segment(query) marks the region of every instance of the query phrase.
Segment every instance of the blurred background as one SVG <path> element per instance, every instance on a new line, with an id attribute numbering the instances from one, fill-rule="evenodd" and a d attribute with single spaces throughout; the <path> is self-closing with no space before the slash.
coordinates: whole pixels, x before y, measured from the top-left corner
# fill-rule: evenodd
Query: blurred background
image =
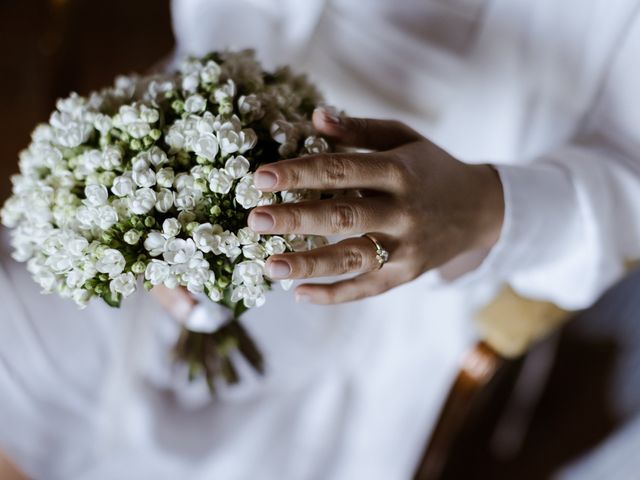
<path id="1" fill-rule="evenodd" d="M 0 118 L 0 174 L 0 198 L 7 198 L 9 190 L 8 175 L 16 170 L 16 161 L 19 151 L 28 145 L 30 133 L 38 122 L 47 120 L 57 98 L 68 95 L 72 90 L 82 94 L 110 84 L 116 75 L 125 73 L 144 72 L 170 52 L 173 44 L 168 0 L 115 0 L 105 1 L 71 0 L 0 0 L 0 103 L 2 107 Z"/>
<path id="2" fill-rule="evenodd" d="M 540 345 L 530 354 L 538 356 L 528 377 L 519 375 L 528 367 L 523 358 L 506 365 L 508 380 L 489 396 L 475 416 L 475 421 L 492 420 L 457 440 L 445 478 L 539 479 L 552 477 L 568 465 L 596 451 L 605 441 L 617 438 L 640 412 L 640 276 L 636 273 L 607 295 L 596 308 L 579 317 Z M 83 94 L 110 83 L 117 74 L 146 71 L 172 51 L 173 44 L 168 1 L 148 0 L 111 0 L 107 2 L 80 0 L 0 0 L 0 103 L 2 110 L 0 117 L 0 199 L 5 199 L 9 191 L 9 175 L 16 171 L 18 152 L 29 143 L 29 134 L 36 124 L 47 119 L 57 98 L 74 91 Z M 622 444 L 631 445 L 640 438 L 640 434 L 633 434 Z M 593 478 L 568 472 L 566 478 Z M 624 445 L 614 451 L 624 451 Z"/>

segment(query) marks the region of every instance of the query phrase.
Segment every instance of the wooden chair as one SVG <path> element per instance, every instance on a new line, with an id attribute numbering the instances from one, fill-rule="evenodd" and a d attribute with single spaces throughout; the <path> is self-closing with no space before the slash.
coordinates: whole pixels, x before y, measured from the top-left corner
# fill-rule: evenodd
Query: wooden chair
<path id="1" fill-rule="evenodd" d="M 482 339 L 463 358 L 459 373 L 452 386 L 437 423 L 415 474 L 415 480 L 442 480 L 452 478 L 462 478 L 459 472 L 467 459 L 461 452 L 468 451 L 470 445 L 485 445 L 496 431 L 502 415 L 509 411 L 508 404 L 513 398 L 513 393 L 519 382 L 528 390 L 524 403 L 519 399 L 517 418 L 509 418 L 509 426 L 516 425 L 519 432 L 509 428 L 502 428 L 502 439 L 498 435 L 496 446 L 505 454 L 514 454 L 526 431 L 528 413 L 532 411 L 550 370 L 555 349 L 553 340 L 547 340 L 547 345 L 538 343 L 571 317 L 570 313 L 559 309 L 552 304 L 525 299 L 517 295 L 510 288 L 505 288 L 491 304 L 479 313 L 476 324 Z"/>

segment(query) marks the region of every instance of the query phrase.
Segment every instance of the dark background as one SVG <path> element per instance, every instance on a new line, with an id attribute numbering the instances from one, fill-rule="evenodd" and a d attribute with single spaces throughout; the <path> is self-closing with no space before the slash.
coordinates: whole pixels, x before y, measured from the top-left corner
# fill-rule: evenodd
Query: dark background
<path id="1" fill-rule="evenodd" d="M 37 123 L 47 120 L 54 107 L 56 98 L 67 96 L 72 90 L 82 94 L 109 84 L 117 74 L 143 72 L 172 51 L 173 43 L 168 0 L 0 0 L 0 202 L 9 194 L 9 175 L 17 170 L 18 152 L 29 144 L 31 132 Z"/>

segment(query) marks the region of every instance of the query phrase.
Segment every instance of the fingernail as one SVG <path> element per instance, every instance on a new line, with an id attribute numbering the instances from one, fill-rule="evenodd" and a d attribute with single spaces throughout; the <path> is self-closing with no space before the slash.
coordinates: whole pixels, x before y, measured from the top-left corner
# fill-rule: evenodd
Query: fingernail
<path id="1" fill-rule="evenodd" d="M 297 294 L 296 292 L 295 297 L 295 301 L 298 303 L 311 303 L 311 298 L 309 295 L 303 294 Z"/>
<path id="2" fill-rule="evenodd" d="M 252 229 L 257 232 L 265 232 L 271 230 L 274 226 L 275 222 L 272 216 L 266 213 L 258 212 L 253 212 L 249 217 L 248 223 L 251 228 Z"/>
<path id="3" fill-rule="evenodd" d="M 254 184 L 257 189 L 267 189 L 272 188 L 276 185 L 277 181 L 277 177 L 274 173 L 267 171 L 257 171 L 254 176 Z"/>
<path id="4" fill-rule="evenodd" d="M 287 278 L 291 272 L 290 266 L 287 262 L 281 261 L 273 261 L 268 263 L 267 268 L 269 277 L 274 279 Z"/>
<path id="5" fill-rule="evenodd" d="M 325 107 L 319 107 L 315 110 L 317 111 L 322 115 L 323 119 L 326 123 L 335 124 L 337 125 L 341 123 L 341 120 L 339 116 Z"/>

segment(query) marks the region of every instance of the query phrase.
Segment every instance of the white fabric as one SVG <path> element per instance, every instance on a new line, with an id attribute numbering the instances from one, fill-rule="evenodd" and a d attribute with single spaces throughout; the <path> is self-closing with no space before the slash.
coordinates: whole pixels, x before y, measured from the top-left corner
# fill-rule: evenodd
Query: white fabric
<path id="1" fill-rule="evenodd" d="M 267 65 L 290 63 L 310 73 L 332 103 L 353 114 L 402 119 L 465 161 L 497 163 L 506 192 L 506 219 L 500 241 L 476 269 L 449 283 L 440 282 L 435 271 L 377 298 L 333 307 L 295 305 L 290 292 L 274 290 L 264 307 L 248 313 L 245 322 L 266 354 L 269 374 L 263 379 L 249 379 L 240 388 L 223 390 L 221 401 L 203 406 L 204 384 L 183 385 L 182 372 L 171 366 L 168 351 L 178 329 L 149 297 L 140 293 L 117 312 L 97 303 L 80 313 L 61 299 L 40 295 L 22 267 L 3 257 L 0 290 L 2 312 L 0 347 L 0 445 L 24 471 L 37 478 L 59 478 L 406 479 L 413 471 L 457 368 L 457 361 L 474 340 L 471 317 L 506 280 L 522 293 L 573 308 L 586 306 L 621 273 L 623 260 L 640 255 L 640 163 L 637 156 L 640 131 L 639 71 L 633 53 L 640 48 L 639 1 L 555 0 L 174 0 L 172 6 L 179 55 L 226 47 L 255 47 Z"/>

